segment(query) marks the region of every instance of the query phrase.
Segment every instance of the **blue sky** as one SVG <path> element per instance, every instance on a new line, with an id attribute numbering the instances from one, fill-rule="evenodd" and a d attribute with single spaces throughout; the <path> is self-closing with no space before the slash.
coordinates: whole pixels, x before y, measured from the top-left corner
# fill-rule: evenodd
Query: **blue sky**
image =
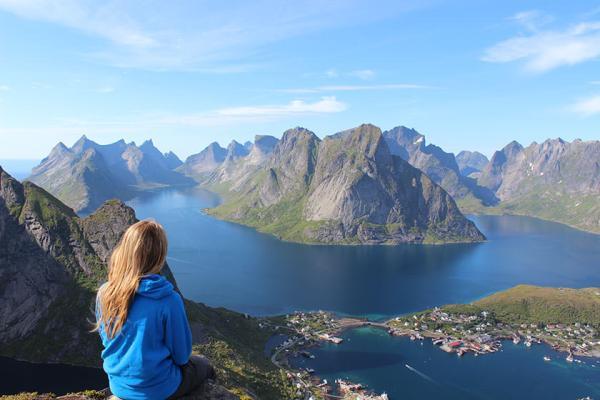
<path id="1" fill-rule="evenodd" d="M 83 134 L 103 144 L 122 138 L 139 143 L 150 137 L 162 151 L 173 150 L 183 158 L 197 152 L 212 141 L 249 140 L 256 134 L 280 135 L 287 127 L 304 126 L 323 136 L 369 121 L 385 130 L 400 124 L 415 128 L 448 151 L 479 150 L 488 155 L 515 138 L 525 145 L 551 137 L 600 139 L 600 4 L 589 1 L 554 2 L 546 1 L 372 1 L 352 0 L 304 1 L 88 1 L 0 0 L 0 158 L 42 158 L 60 140 L 69 146 Z"/>

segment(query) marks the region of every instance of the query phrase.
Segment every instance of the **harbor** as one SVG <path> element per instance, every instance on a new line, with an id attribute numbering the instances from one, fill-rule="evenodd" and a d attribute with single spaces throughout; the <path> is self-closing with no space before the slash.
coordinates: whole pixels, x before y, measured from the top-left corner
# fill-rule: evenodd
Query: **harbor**
<path id="1" fill-rule="evenodd" d="M 427 340 L 435 347 L 447 353 L 462 357 L 470 353 L 476 357 L 501 351 L 507 343 L 529 349 L 535 345 L 546 344 L 553 350 L 562 354 L 562 356 L 546 354 L 542 358 L 547 364 L 560 357 L 569 364 L 582 363 L 580 357 L 598 357 L 600 342 L 596 329 L 588 325 L 576 323 L 572 325 L 558 324 L 549 324 L 542 326 L 535 324 L 508 324 L 497 321 L 491 313 L 485 311 L 476 313 L 453 313 L 438 307 L 426 312 L 397 317 L 384 322 L 375 322 L 359 318 L 339 317 L 332 313 L 322 311 L 312 312 L 296 312 L 279 317 L 269 318 L 263 322 L 287 338 L 272 351 L 271 362 L 286 371 L 288 379 L 297 390 L 297 399 L 342 399 L 389 400 L 388 394 L 371 392 L 362 382 L 356 383 L 348 379 L 336 379 L 332 382 L 320 377 L 313 367 L 299 368 L 291 363 L 291 359 L 303 359 L 314 362 L 316 357 L 315 350 L 324 345 L 338 347 L 345 346 L 344 332 L 359 328 L 370 328 L 385 332 L 392 337 L 407 337 L 411 343 L 422 343 Z M 406 368 L 418 375 L 423 375 L 407 363 Z M 596 368 L 597 361 L 591 365 Z"/>

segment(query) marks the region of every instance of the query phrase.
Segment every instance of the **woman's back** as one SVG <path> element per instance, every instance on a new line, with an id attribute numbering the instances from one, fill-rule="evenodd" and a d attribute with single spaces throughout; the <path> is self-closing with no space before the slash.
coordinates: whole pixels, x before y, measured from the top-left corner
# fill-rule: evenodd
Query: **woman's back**
<path id="1" fill-rule="evenodd" d="M 151 275 L 141 278 L 138 290 L 130 307 L 126 322 L 118 335 L 110 339 L 104 331 L 100 331 L 104 349 L 102 356 L 104 362 L 103 366 L 110 378 L 111 390 L 117 396 L 128 399 L 145 398 L 166 398 L 174 392 L 181 381 L 181 372 L 179 366 L 187 362 L 191 353 L 191 336 L 181 297 L 174 290 L 172 284 L 160 275 Z"/>
<path id="2" fill-rule="evenodd" d="M 162 227 L 154 221 L 140 221 L 127 229 L 110 258 L 108 280 L 98 291 L 96 306 L 96 329 L 100 334 L 104 348 L 102 353 L 103 367 L 109 378 L 111 392 L 123 400 L 178 398 L 193 390 L 206 380 L 215 378 L 215 371 L 205 358 L 191 355 L 192 345 L 191 334 L 182 298 L 164 276 L 159 274 L 165 264 L 167 249 L 166 235 Z"/>

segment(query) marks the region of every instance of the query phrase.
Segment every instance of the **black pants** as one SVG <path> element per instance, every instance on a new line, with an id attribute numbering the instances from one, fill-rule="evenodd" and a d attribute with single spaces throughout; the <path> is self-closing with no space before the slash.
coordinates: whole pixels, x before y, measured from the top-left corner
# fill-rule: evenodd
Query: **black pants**
<path id="1" fill-rule="evenodd" d="M 168 399 L 171 400 L 185 396 L 198 388 L 208 379 L 214 380 L 217 377 L 214 369 L 206 357 L 196 355 L 192 355 L 187 363 L 181 367 L 182 377 L 182 381 L 178 388 Z"/>

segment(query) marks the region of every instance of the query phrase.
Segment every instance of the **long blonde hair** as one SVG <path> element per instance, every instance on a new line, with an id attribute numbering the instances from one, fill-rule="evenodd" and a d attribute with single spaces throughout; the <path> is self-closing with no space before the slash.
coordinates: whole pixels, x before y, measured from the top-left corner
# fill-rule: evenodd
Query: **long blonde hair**
<path id="1" fill-rule="evenodd" d="M 166 235 L 162 226 L 155 221 L 144 220 L 131 225 L 126 231 L 111 255 L 109 263 L 108 282 L 102 286 L 98 292 L 97 307 L 98 318 L 94 330 L 104 329 L 108 337 L 112 338 L 118 334 L 126 321 L 130 305 L 138 288 L 141 278 L 145 275 L 159 273 L 165 263 L 168 245 Z"/>

